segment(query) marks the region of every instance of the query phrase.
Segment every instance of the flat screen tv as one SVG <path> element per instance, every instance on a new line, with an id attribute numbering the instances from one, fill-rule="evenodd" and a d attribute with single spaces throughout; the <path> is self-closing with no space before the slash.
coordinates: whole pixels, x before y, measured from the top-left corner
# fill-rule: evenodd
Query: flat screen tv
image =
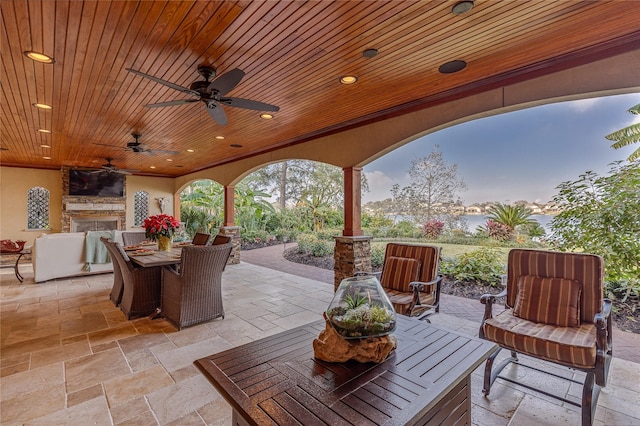
<path id="1" fill-rule="evenodd" d="M 69 172 L 69 195 L 74 196 L 118 197 L 123 197 L 124 193 L 125 175 L 120 173 L 110 172 L 106 170 L 87 170 L 71 169 Z"/>

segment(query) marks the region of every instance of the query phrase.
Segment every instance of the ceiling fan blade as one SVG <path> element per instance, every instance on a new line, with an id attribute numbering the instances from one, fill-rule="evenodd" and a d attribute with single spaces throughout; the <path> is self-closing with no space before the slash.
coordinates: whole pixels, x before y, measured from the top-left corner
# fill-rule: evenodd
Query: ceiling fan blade
<path id="1" fill-rule="evenodd" d="M 167 81 L 150 75 L 144 73 L 130 68 L 124 68 L 128 71 L 146 78 L 166 86 L 178 91 L 192 95 L 198 97 L 201 95 L 198 92 L 190 89 Z"/>
<path id="2" fill-rule="evenodd" d="M 222 98 L 219 102 L 229 106 L 258 111 L 278 112 L 281 109 L 277 106 L 261 102 L 246 99 L 229 97 L 227 98 Z"/>
<path id="3" fill-rule="evenodd" d="M 160 154 L 177 155 L 180 153 L 177 151 L 168 150 L 156 149 L 151 149 L 145 152 L 150 152 L 153 154 L 159 153 Z"/>
<path id="4" fill-rule="evenodd" d="M 112 145 L 108 144 L 96 143 L 92 143 L 95 145 L 111 147 L 122 148 L 121 146 Z"/>
<path id="5" fill-rule="evenodd" d="M 188 103 L 197 102 L 200 100 L 198 99 L 186 99 L 184 100 L 178 100 L 163 102 L 145 105 L 145 107 L 152 108 L 159 107 L 163 107 L 180 105 Z"/>
<path id="6" fill-rule="evenodd" d="M 242 70 L 236 68 L 230 71 L 223 74 L 214 80 L 207 88 L 207 93 L 213 93 L 214 90 L 217 91 L 220 96 L 223 96 L 230 91 L 236 86 L 240 83 L 245 74 Z"/>
<path id="7" fill-rule="evenodd" d="M 227 119 L 226 115 L 221 106 L 218 105 L 214 102 L 209 102 L 206 107 L 206 109 L 209 114 L 219 125 L 223 126 L 227 124 Z"/>

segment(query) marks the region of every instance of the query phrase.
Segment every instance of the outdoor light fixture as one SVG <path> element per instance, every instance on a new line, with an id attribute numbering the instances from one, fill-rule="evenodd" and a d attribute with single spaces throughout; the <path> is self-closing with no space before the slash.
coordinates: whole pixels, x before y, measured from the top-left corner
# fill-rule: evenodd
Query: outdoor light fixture
<path id="1" fill-rule="evenodd" d="M 346 76 L 342 76 L 339 81 L 340 81 L 341 84 L 348 85 L 356 83 L 358 79 L 357 78 L 357 77 L 352 75 L 348 75 Z"/>
<path id="2" fill-rule="evenodd" d="M 51 110 L 52 108 L 50 105 L 38 103 L 34 103 L 31 105 L 37 108 L 47 110 Z"/>
<path id="3" fill-rule="evenodd" d="M 48 64 L 52 64 L 56 61 L 51 57 L 49 56 L 44 54 L 31 51 L 26 51 L 25 50 L 24 55 L 33 60 L 41 63 Z"/>
<path id="4" fill-rule="evenodd" d="M 470 0 L 464 0 L 466 1 L 461 1 L 455 4 L 452 8 L 452 13 L 456 15 L 460 15 L 466 13 L 472 9 L 474 5 L 474 2 Z"/>
<path id="5" fill-rule="evenodd" d="M 223 140 L 226 138 L 223 136 L 219 135 L 214 137 L 216 138 L 215 139 L 219 140 Z"/>
<path id="6" fill-rule="evenodd" d="M 42 148 L 51 148 L 51 146 L 49 145 L 44 144 L 40 145 Z"/>
<path id="7" fill-rule="evenodd" d="M 173 159 L 167 158 L 169 159 L 166 159 L 167 162 L 173 162 Z"/>
<path id="8" fill-rule="evenodd" d="M 188 149 L 185 151 L 192 153 L 196 150 L 193 149 Z"/>
<path id="9" fill-rule="evenodd" d="M 42 158 L 46 160 L 51 160 L 51 157 L 47 156 L 43 156 Z"/>
<path id="10" fill-rule="evenodd" d="M 378 55 L 378 50 L 374 48 L 369 48 L 371 49 L 367 49 L 363 52 L 363 56 L 367 58 L 372 58 Z"/>
<path id="11" fill-rule="evenodd" d="M 462 70 L 467 66 L 466 62 L 462 60 L 455 60 L 442 64 L 439 68 L 439 72 L 443 74 L 449 74 L 461 71 Z"/>
<path id="12" fill-rule="evenodd" d="M 43 133 L 49 134 L 52 133 L 51 130 L 45 129 L 38 129 L 38 132 Z"/>
<path id="13" fill-rule="evenodd" d="M 155 169 L 156 167 L 157 166 L 152 166 L 154 165 L 150 166 L 151 169 Z"/>
<path id="14" fill-rule="evenodd" d="M 271 114 L 267 113 L 264 113 L 260 115 L 261 118 L 267 120 L 273 119 L 275 117 Z"/>

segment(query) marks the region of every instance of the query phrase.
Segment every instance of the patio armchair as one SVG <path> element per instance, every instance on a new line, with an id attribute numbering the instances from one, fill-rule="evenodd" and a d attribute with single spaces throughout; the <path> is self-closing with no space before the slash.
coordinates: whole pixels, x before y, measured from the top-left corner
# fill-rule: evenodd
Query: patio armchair
<path id="1" fill-rule="evenodd" d="M 389 243 L 386 247 L 385 256 L 382 271 L 373 275 L 378 276 L 381 284 L 387 294 L 397 313 L 408 316 L 415 316 L 428 321 L 427 317 L 439 312 L 440 296 L 442 275 L 438 275 L 438 268 L 440 257 L 440 248 L 435 246 L 409 244 Z"/>
<path id="2" fill-rule="evenodd" d="M 222 274 L 232 249 L 232 243 L 218 245 L 200 246 L 187 246 L 182 249 L 179 271 L 166 267 L 162 269 L 162 315 L 179 329 L 221 317 L 224 318 L 224 312 L 221 289 L 222 283 Z"/>
<path id="3" fill-rule="evenodd" d="M 136 245 L 147 240 L 146 236 L 144 231 L 128 231 L 122 232 L 123 246 L 131 246 Z"/>
<path id="4" fill-rule="evenodd" d="M 205 233 L 196 233 L 193 238 L 192 240 L 192 244 L 195 245 L 200 245 L 204 246 L 208 244 L 211 240 L 212 237 L 211 234 Z"/>
<path id="5" fill-rule="evenodd" d="M 121 274 L 123 286 L 122 294 L 119 306 L 128 319 L 136 317 L 148 315 L 154 312 L 160 306 L 161 284 L 161 267 L 135 267 L 126 253 L 119 244 L 103 237 L 101 240 L 105 245 L 110 254 L 114 267 L 114 273 L 116 263 L 117 263 Z M 114 284 L 116 279 L 114 274 Z"/>
<path id="6" fill-rule="evenodd" d="M 563 253 L 535 250 L 514 249 L 509 252 L 506 289 L 499 295 L 483 295 L 481 301 L 485 306 L 485 314 L 479 332 L 480 337 L 498 344 L 499 348 L 488 358 L 485 365 L 483 393 L 489 396 L 490 389 L 497 377 L 513 382 L 577 406 L 581 406 L 582 425 L 592 425 L 600 388 L 606 386 L 612 355 L 612 334 L 611 301 L 603 297 L 603 261 L 601 257 L 589 254 L 575 253 Z M 498 374 L 511 363 L 529 367 L 518 360 L 518 353 L 585 372 L 586 376 L 583 385 L 581 404 Z M 492 313 L 492 305 L 495 299 L 505 297 L 505 310 L 494 317 Z M 502 348 L 511 351 L 511 356 L 494 366 L 495 359 Z"/>
<path id="7" fill-rule="evenodd" d="M 219 235 L 216 235 L 211 243 L 211 245 L 215 245 L 231 243 L 232 242 L 232 238 L 229 236 L 222 235 L 218 234 Z"/>

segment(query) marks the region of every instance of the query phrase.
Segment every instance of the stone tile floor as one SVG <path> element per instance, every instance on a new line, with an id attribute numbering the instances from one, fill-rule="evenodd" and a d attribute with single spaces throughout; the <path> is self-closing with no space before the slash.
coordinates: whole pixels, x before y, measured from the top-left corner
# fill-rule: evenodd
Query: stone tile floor
<path id="1" fill-rule="evenodd" d="M 146 317 L 130 321 L 107 299 L 114 275 L 108 274 L 57 280 L 35 285 L 28 265 L 20 266 L 26 281 L 19 284 L 10 268 L 0 269 L 0 424 L 5 425 L 27 424 L 66 425 L 204 425 L 231 425 L 231 408 L 193 365 L 193 361 L 204 356 L 318 319 L 332 298 L 333 285 L 243 262 L 226 268 L 223 278 L 226 317 L 178 331 L 163 319 L 152 320 Z M 581 424 L 578 408 L 499 379 L 486 399 L 480 391 L 482 378 L 480 367 L 473 375 L 472 419 L 475 425 L 536 425 Z M 596 414 L 596 425 L 640 425 L 640 365 L 617 358 L 613 361 L 609 385 L 602 390 Z M 580 387 L 518 367 L 506 373 L 566 394 L 570 398 L 579 398 Z M 458 315 L 440 314 L 432 318 L 433 323 L 464 334 L 477 335 L 478 323 Z M 545 364 L 545 368 L 571 375 L 570 371 Z"/>

